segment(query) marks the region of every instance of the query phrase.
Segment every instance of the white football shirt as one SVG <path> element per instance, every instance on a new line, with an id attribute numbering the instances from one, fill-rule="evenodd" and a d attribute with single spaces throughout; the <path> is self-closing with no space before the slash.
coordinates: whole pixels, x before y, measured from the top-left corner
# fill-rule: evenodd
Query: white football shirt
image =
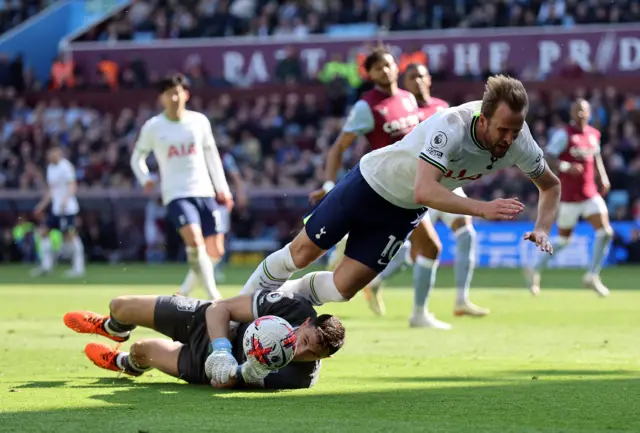
<path id="1" fill-rule="evenodd" d="M 75 195 L 69 195 L 70 185 L 76 181 L 75 169 L 72 163 L 66 159 L 62 159 L 56 164 L 51 164 L 47 165 L 46 178 L 51 195 L 52 213 L 57 216 L 76 215 L 79 211 L 79 204 Z M 63 208 L 63 202 L 66 197 L 66 203 Z"/>
<path id="2" fill-rule="evenodd" d="M 153 152 L 160 170 L 162 200 L 165 205 L 178 198 L 195 197 L 212 197 L 218 188 L 222 192 L 230 192 L 228 187 L 209 121 L 203 113 L 187 110 L 180 121 L 169 120 L 164 114 L 157 115 L 147 121 L 141 129 L 131 161 L 132 168 L 140 184 L 144 185 L 150 178 L 147 166 L 144 162 L 149 153 Z"/>
<path id="3" fill-rule="evenodd" d="M 499 169 L 513 165 L 517 166 L 531 178 L 539 177 L 545 170 L 546 165 L 542 150 L 534 140 L 526 123 L 518 136 L 503 158 L 496 159 L 475 139 L 475 127 L 480 113 L 481 101 L 475 101 L 440 111 L 422 122 L 400 141 L 390 146 L 368 153 L 361 159 L 360 168 L 363 176 L 374 191 L 391 203 L 402 208 L 414 209 L 424 207 L 414 202 L 414 183 L 416 178 L 418 159 L 425 161 L 440 169 L 444 174 L 440 182 L 443 186 L 452 191 Z"/>

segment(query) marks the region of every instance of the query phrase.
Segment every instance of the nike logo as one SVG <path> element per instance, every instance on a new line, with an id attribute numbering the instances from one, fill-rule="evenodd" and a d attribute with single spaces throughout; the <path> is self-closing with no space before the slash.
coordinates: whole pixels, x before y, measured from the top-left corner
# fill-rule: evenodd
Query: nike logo
<path id="1" fill-rule="evenodd" d="M 379 265 L 384 266 L 388 265 L 390 263 L 387 261 L 385 261 L 381 259 L 379 259 L 378 262 Z"/>

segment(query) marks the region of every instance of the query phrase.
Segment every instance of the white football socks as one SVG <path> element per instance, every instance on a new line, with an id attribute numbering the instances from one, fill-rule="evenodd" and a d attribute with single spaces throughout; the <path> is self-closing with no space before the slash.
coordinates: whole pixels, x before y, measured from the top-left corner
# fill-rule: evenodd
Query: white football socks
<path id="1" fill-rule="evenodd" d="M 288 281 L 280 287 L 279 291 L 287 293 L 295 293 L 304 297 L 313 304 L 319 306 L 325 303 L 334 302 L 345 302 L 347 301 L 338 290 L 333 281 L 333 272 L 324 271 L 320 272 L 312 272 L 299 279 Z"/>
<path id="2" fill-rule="evenodd" d="M 251 294 L 261 289 L 272 290 L 278 290 L 298 269 L 295 264 L 292 257 L 289 243 L 279 250 L 271 254 L 259 264 L 239 294 Z"/>

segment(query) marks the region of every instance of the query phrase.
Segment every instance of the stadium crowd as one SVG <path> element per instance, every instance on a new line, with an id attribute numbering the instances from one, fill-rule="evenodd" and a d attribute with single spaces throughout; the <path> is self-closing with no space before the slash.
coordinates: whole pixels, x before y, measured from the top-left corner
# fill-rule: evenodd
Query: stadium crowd
<path id="1" fill-rule="evenodd" d="M 45 150 L 52 144 L 61 144 L 75 166 L 81 187 L 137 188 L 128 162 L 141 124 L 157 112 L 157 107 L 144 105 L 125 109 L 117 115 L 103 114 L 74 103 L 64 108 L 55 98 L 49 103 L 41 101 L 34 107 L 27 106 L 22 98 L 13 92 L 0 92 L 0 124 L 3 144 L 0 148 L 0 187 L 27 190 L 44 187 Z M 258 98 L 254 101 L 234 103 L 228 95 L 222 95 L 216 100 L 204 101 L 195 94 L 190 106 L 207 114 L 212 123 L 217 142 L 222 151 L 233 154 L 249 187 L 315 187 L 322 181 L 324 154 L 337 136 L 344 121 L 345 110 L 336 114 L 330 107 L 320 107 L 314 96 L 292 93 L 283 99 L 278 95 Z M 593 124 L 603 132 L 603 152 L 614 190 L 627 190 L 630 195 L 629 205 L 618 207 L 613 215 L 619 219 L 631 216 L 633 200 L 640 198 L 640 160 L 638 132 L 640 116 L 640 96 L 619 94 L 614 88 L 605 88 L 587 95 L 593 106 Z M 529 120 L 534 136 L 543 147 L 554 130 L 568 120 L 567 114 L 572 95 L 556 92 L 549 101 L 532 91 Z M 515 194 L 525 198 L 530 203 L 535 203 L 535 191 L 529 182 L 521 182 L 519 172 L 508 170 L 473 183 L 468 189 L 470 195 L 484 197 Z M 366 149 L 365 139 L 351 150 L 344 163 L 344 170 L 348 169 Z M 529 212 L 524 218 L 533 218 Z"/>
<path id="2" fill-rule="evenodd" d="M 379 0 L 204 0 L 171 1 L 161 0 L 136 0 L 133 5 L 102 25 L 82 35 L 81 40 L 118 40 L 237 36 L 246 35 L 256 36 L 299 37 L 333 31 L 336 25 L 365 24 L 377 30 L 406 31 L 428 28 L 482 28 L 516 26 L 562 25 L 601 23 L 640 22 L 640 3 L 636 0 L 447 0 L 403 0 L 399 1 Z"/>

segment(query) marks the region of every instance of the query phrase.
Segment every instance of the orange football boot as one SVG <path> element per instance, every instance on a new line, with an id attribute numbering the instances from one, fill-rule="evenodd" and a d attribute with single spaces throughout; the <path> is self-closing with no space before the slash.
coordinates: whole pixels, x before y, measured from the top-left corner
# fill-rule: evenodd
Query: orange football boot
<path id="1" fill-rule="evenodd" d="M 132 376 L 140 376 L 143 372 L 138 372 L 128 371 L 118 366 L 116 362 L 117 355 L 122 352 L 116 349 L 120 346 L 118 345 L 115 349 L 103 343 L 88 343 L 85 347 L 85 354 L 90 361 L 98 367 L 104 369 L 126 374 Z"/>
<path id="2" fill-rule="evenodd" d="M 65 314 L 63 319 L 66 326 L 76 332 L 86 334 L 98 334 L 119 343 L 125 342 L 129 339 L 129 335 L 121 336 L 112 335 L 107 332 L 104 327 L 104 323 L 109 317 L 86 311 L 73 311 Z"/>

